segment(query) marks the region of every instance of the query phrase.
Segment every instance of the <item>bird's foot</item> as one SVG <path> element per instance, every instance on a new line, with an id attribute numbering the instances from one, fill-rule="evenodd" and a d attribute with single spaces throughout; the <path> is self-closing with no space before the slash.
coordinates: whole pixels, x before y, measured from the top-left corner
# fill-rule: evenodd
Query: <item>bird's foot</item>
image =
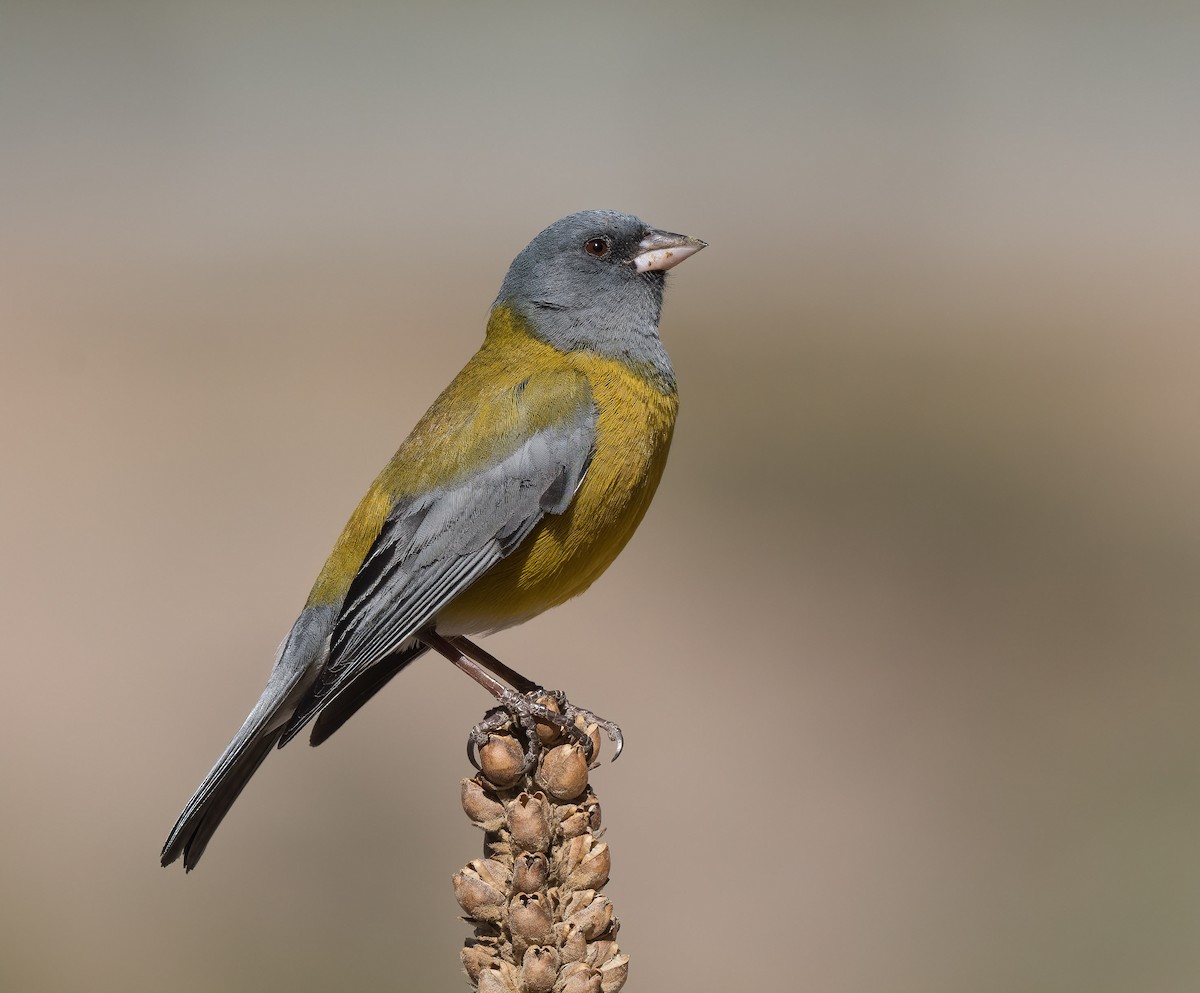
<path id="1" fill-rule="evenodd" d="M 577 729 L 581 726 L 595 725 L 606 734 L 615 747 L 612 761 L 616 761 L 623 749 L 624 743 L 622 731 L 617 724 L 602 717 L 587 709 L 572 705 L 561 690 L 539 690 L 542 695 L 553 700 L 558 712 L 569 722 L 572 729 Z M 585 750 L 589 761 L 593 758 L 594 743 L 590 736 L 586 736 Z"/>
<path id="2" fill-rule="evenodd" d="M 525 753 L 524 772 L 533 769 L 544 746 L 558 743 L 562 739 L 581 746 L 590 764 L 597 746 L 586 730 L 590 724 L 601 730 L 615 743 L 614 762 L 623 749 L 623 735 L 618 725 L 570 703 L 563 692 L 537 687 L 526 693 L 508 690 L 496 706 L 470 732 L 467 749 L 469 760 L 476 769 L 481 768 L 477 755 L 492 733 L 506 729 L 516 731 L 524 743 Z"/>

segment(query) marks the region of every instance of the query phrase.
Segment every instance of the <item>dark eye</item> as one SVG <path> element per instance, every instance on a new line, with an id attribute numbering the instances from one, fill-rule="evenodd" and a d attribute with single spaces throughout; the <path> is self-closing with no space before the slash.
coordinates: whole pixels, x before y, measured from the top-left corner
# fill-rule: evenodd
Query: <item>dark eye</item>
<path id="1" fill-rule="evenodd" d="M 602 257 L 608 254 L 609 250 L 609 245 L 606 239 L 599 238 L 589 240 L 585 243 L 584 248 L 587 253 L 596 257 Z"/>

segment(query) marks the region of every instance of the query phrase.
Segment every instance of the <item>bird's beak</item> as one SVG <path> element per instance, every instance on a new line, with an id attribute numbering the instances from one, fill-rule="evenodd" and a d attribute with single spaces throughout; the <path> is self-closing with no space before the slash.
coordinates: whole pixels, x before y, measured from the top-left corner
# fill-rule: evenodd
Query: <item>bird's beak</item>
<path id="1" fill-rule="evenodd" d="M 679 234 L 658 230 L 649 230 L 638 246 L 638 252 L 631 261 L 638 272 L 668 270 L 708 245 L 704 241 Z"/>

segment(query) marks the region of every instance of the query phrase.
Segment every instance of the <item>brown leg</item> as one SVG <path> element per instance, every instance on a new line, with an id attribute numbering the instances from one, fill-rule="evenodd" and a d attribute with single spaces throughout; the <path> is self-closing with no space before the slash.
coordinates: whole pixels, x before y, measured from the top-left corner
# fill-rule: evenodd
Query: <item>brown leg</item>
<path id="1" fill-rule="evenodd" d="M 464 638 L 446 639 L 433 630 L 420 633 L 419 639 L 430 648 L 442 655 L 486 689 L 499 703 L 472 730 L 468 738 L 467 751 L 469 760 L 476 769 L 480 768 L 476 753 L 487 741 L 490 734 L 510 725 L 519 726 L 526 743 L 525 771 L 533 769 L 542 745 L 535 726 L 540 722 L 556 727 L 568 738 L 584 746 L 590 754 L 591 740 L 573 722 L 574 714 L 569 717 L 542 704 L 536 699 L 545 692 Z M 517 689 L 510 688 L 489 670 L 492 663 L 508 676 L 515 677 Z M 483 655 L 487 662 L 480 661 L 465 652 L 462 643 Z"/>
<path id="2" fill-rule="evenodd" d="M 456 646 L 465 654 L 508 683 L 520 693 L 529 693 L 541 689 L 539 685 L 509 667 L 464 636 L 453 636 L 448 640 Z"/>
<path id="3" fill-rule="evenodd" d="M 467 748 L 469 760 L 478 768 L 475 751 L 485 743 L 489 734 L 511 723 L 520 726 L 527 742 L 526 757 L 527 768 L 533 768 L 540 746 L 535 724 L 542 723 L 556 727 L 568 738 L 582 745 L 591 759 L 592 740 L 576 726 L 575 718 L 581 715 L 586 723 L 596 723 L 616 745 L 613 760 L 620 756 L 623 746 L 623 734 L 616 724 L 570 703 L 561 691 L 548 691 L 504 664 L 464 636 L 443 637 L 432 629 L 418 635 L 420 641 L 449 660 L 486 689 L 499 703 L 471 732 Z M 544 696 L 552 697 L 559 709 L 554 711 L 537 700 Z"/>
<path id="4" fill-rule="evenodd" d="M 478 660 L 466 654 L 457 642 L 461 639 L 446 639 L 432 630 L 422 632 L 418 637 L 420 641 L 446 658 L 486 689 L 498 701 L 503 702 L 505 694 L 513 691 L 503 683 Z"/>

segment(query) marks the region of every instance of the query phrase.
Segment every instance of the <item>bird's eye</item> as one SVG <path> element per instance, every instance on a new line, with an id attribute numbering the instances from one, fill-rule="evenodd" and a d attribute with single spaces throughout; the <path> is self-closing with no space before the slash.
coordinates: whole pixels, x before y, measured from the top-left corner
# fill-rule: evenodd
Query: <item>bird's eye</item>
<path id="1" fill-rule="evenodd" d="M 605 239 L 599 238 L 589 240 L 585 243 L 584 248 L 587 253 L 596 257 L 602 257 L 608 254 L 609 250 L 609 244 Z"/>

